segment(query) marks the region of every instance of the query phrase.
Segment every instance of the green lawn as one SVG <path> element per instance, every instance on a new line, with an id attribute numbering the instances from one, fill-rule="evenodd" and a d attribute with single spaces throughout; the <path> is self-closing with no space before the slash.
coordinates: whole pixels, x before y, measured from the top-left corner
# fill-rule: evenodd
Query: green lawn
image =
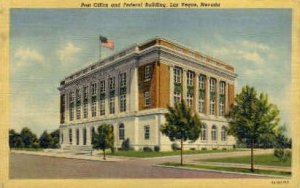
<path id="1" fill-rule="evenodd" d="M 151 151 L 153 152 L 135 151 L 116 151 L 114 154 L 110 153 L 107 155 L 117 156 L 134 157 L 141 158 L 156 157 L 169 156 L 176 155 L 180 155 L 180 150 L 176 151 L 171 151 L 159 152 Z M 195 154 L 210 153 L 229 152 L 242 151 L 244 150 L 238 149 L 231 149 L 229 150 L 188 150 L 183 152 L 184 155 L 189 154 Z"/>
<path id="2" fill-rule="evenodd" d="M 17 150 L 30 151 L 43 151 L 43 148 L 11 148 L 11 150 Z"/>
<path id="3" fill-rule="evenodd" d="M 167 163 L 160 164 L 166 166 L 181 167 L 186 167 L 198 169 L 206 169 L 211 170 L 224 171 L 237 172 L 253 174 L 250 170 L 250 169 L 243 168 L 229 167 L 222 167 L 205 165 L 189 164 L 185 164 L 182 166 L 179 164 L 181 163 L 175 163 L 167 162 Z M 255 169 L 254 172 L 254 174 L 260 174 L 273 175 L 286 176 L 290 176 L 291 174 L 290 172 L 286 172 L 267 170 L 261 170 Z"/>
<path id="4" fill-rule="evenodd" d="M 291 166 L 291 159 L 289 159 L 286 161 L 280 161 L 272 154 L 264 154 L 262 155 L 254 155 L 254 164 L 261 165 L 281 166 Z M 250 154 L 249 156 L 233 157 L 222 158 L 214 159 L 210 159 L 200 160 L 202 161 L 215 162 L 234 163 L 250 164 Z"/>

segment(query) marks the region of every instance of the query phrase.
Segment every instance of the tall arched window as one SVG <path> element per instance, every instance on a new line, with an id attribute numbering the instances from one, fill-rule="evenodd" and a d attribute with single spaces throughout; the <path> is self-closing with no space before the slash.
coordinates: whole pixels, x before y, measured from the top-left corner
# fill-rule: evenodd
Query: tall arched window
<path id="1" fill-rule="evenodd" d="M 72 129 L 69 129 L 69 142 L 71 146 L 72 143 Z"/>
<path id="2" fill-rule="evenodd" d="M 125 128 L 123 123 L 122 122 L 119 126 L 119 140 L 124 140 L 125 138 Z"/>
<path id="3" fill-rule="evenodd" d="M 83 145 L 86 145 L 86 135 L 87 133 L 86 128 L 83 128 Z"/>
<path id="4" fill-rule="evenodd" d="M 79 145 L 79 129 L 76 129 L 76 145 Z"/>
<path id="5" fill-rule="evenodd" d="M 91 136 L 91 143 L 92 145 L 94 141 L 94 137 L 95 129 L 93 126 L 90 131 L 92 132 L 90 132 Z"/>
<path id="6" fill-rule="evenodd" d="M 225 126 L 223 126 L 221 130 L 221 139 L 222 141 L 226 141 L 227 139 L 227 130 Z"/>
<path id="7" fill-rule="evenodd" d="M 211 139 L 212 141 L 216 141 L 217 139 L 217 128 L 214 124 L 212 127 L 211 134 Z"/>
<path id="8" fill-rule="evenodd" d="M 207 139 L 207 125 L 206 124 L 202 127 L 201 134 L 201 139 L 202 141 L 206 141 Z"/>

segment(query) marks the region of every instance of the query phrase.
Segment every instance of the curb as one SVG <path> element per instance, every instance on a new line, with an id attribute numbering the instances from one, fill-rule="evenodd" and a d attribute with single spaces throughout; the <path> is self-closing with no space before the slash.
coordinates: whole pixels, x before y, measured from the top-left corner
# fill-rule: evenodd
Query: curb
<path id="1" fill-rule="evenodd" d="M 282 178 L 287 179 L 291 178 L 291 177 L 275 175 L 259 174 L 254 174 L 239 172 L 226 171 L 216 170 L 200 168 L 183 167 L 178 167 L 162 165 L 153 165 L 151 166 L 156 167 L 168 168 L 177 169 L 187 170 L 196 171 L 202 171 L 215 172 L 227 174 L 237 174 L 241 175 L 256 176 L 262 177 L 277 178 Z"/>

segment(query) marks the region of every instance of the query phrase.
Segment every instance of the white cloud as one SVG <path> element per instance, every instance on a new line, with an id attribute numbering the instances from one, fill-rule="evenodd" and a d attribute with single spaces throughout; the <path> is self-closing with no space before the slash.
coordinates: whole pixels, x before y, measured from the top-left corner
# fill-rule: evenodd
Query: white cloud
<path id="1" fill-rule="evenodd" d="M 69 42 L 62 48 L 63 49 L 58 50 L 58 54 L 59 60 L 63 63 L 67 63 L 71 61 L 76 53 L 80 52 L 81 50 L 80 48 L 75 46 L 73 43 Z"/>
<path id="2" fill-rule="evenodd" d="M 37 51 L 33 49 L 27 48 L 20 48 L 18 49 L 17 49 L 14 55 L 14 57 L 16 61 L 15 68 L 20 68 L 26 66 L 30 64 L 34 64 L 34 63 L 42 65 L 43 64 L 45 64 L 45 60 L 44 56 Z"/>
<path id="3" fill-rule="evenodd" d="M 271 48 L 270 47 L 262 43 L 252 41 L 244 40 L 242 42 L 241 40 L 241 45 L 247 48 L 254 49 L 258 50 L 267 51 Z"/>
<path id="4" fill-rule="evenodd" d="M 263 64 L 264 62 L 264 60 L 259 53 L 255 52 L 245 51 L 240 50 L 235 52 L 237 54 L 238 54 L 240 58 L 254 63 L 259 64 Z"/>

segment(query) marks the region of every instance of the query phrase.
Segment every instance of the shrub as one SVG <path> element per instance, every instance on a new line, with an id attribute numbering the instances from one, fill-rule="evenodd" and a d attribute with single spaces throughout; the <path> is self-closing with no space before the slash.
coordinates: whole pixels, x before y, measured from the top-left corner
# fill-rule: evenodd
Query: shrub
<path id="1" fill-rule="evenodd" d="M 172 143 L 171 147 L 173 151 L 180 150 L 180 149 L 177 143 Z"/>
<path id="2" fill-rule="evenodd" d="M 217 148 L 213 148 L 212 150 L 217 150 Z"/>
<path id="3" fill-rule="evenodd" d="M 116 150 L 116 148 L 114 147 L 109 148 L 111 149 L 111 153 L 114 154 Z"/>
<path id="4" fill-rule="evenodd" d="M 207 148 L 201 148 L 201 150 L 207 150 Z"/>
<path id="5" fill-rule="evenodd" d="M 222 150 L 227 150 L 227 148 L 222 148 Z"/>
<path id="6" fill-rule="evenodd" d="M 153 151 L 152 148 L 145 146 L 147 147 L 143 147 L 143 151 L 146 152 L 152 152 Z"/>
<path id="7" fill-rule="evenodd" d="M 154 146 L 154 150 L 155 152 L 159 152 L 160 151 L 160 147 L 158 146 Z"/>
<path id="8" fill-rule="evenodd" d="M 195 150 L 197 149 L 195 148 L 190 148 L 190 150 L 194 151 Z"/>
<path id="9" fill-rule="evenodd" d="M 290 150 L 286 150 L 282 148 L 277 148 L 273 151 L 275 152 L 273 153 L 275 157 L 279 159 L 281 161 L 286 161 L 291 158 L 291 152 Z"/>
<path id="10" fill-rule="evenodd" d="M 121 145 L 122 150 L 127 151 L 132 150 L 132 147 L 131 147 L 129 138 L 125 139 L 122 143 L 122 147 Z"/>

